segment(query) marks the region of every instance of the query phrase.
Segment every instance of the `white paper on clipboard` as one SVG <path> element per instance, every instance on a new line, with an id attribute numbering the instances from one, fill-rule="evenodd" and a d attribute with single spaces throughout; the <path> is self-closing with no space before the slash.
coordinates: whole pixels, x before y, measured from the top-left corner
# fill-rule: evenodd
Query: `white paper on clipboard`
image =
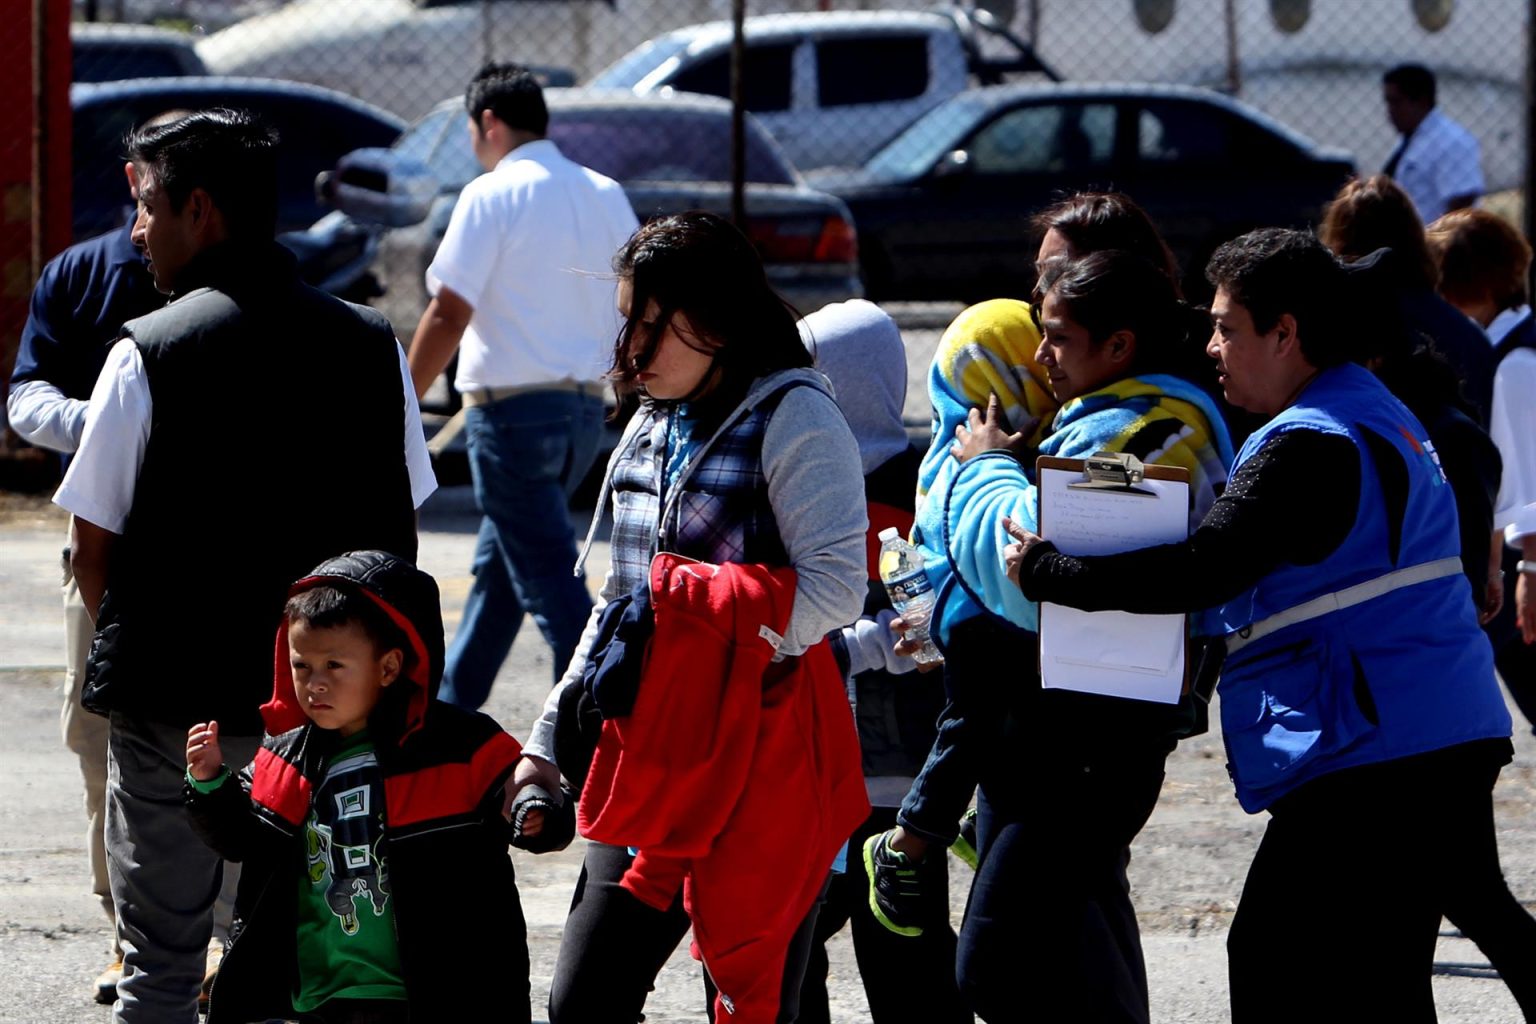
<path id="1" fill-rule="evenodd" d="M 1174 704 L 1180 699 L 1185 677 L 1185 617 L 1181 615 L 1140 615 L 1117 611 L 1089 612 L 1046 603 L 1040 607 L 1041 669 L 1043 687 Z M 1188 482 L 1147 478 L 1136 485 L 1154 496 L 1111 489 L 1071 488 L 1084 479 L 1081 471 L 1045 468 L 1038 471 L 1042 535 L 1065 554 L 1082 556 L 1110 554 L 1188 538 Z"/>

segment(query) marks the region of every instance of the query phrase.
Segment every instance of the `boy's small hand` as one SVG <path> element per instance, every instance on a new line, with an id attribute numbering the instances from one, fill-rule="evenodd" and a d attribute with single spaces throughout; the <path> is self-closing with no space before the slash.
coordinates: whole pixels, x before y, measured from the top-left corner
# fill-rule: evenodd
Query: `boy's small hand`
<path id="1" fill-rule="evenodd" d="M 524 816 L 521 828 L 521 835 L 525 838 L 532 838 L 537 836 L 543 831 L 544 815 L 543 810 L 530 810 Z"/>
<path id="2" fill-rule="evenodd" d="M 218 725 L 216 721 L 196 724 L 189 729 L 186 752 L 187 756 L 187 769 L 192 778 L 202 782 L 210 781 L 218 775 L 223 766 L 223 756 L 218 740 Z"/>
<path id="3" fill-rule="evenodd" d="M 893 646 L 893 650 L 899 657 L 912 658 L 925 646 L 918 641 L 907 639 L 905 635 L 910 626 L 899 616 L 889 621 L 889 630 L 899 638 Z M 942 667 L 945 662 L 941 660 L 926 662 L 915 662 L 918 673 L 926 673 Z"/>

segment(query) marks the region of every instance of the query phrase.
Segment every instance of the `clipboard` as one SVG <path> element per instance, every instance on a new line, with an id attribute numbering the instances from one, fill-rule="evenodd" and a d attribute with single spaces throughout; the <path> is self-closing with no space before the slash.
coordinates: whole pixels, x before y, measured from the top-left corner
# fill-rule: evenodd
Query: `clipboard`
<path id="1" fill-rule="evenodd" d="M 1182 468 L 1144 465 L 1132 455 L 1100 451 L 1086 460 L 1040 456 L 1036 463 L 1039 534 L 1069 556 L 1110 554 L 1188 538 L 1190 473 Z M 1042 687 L 1171 704 L 1190 692 L 1187 615 L 1141 615 L 1118 611 L 1088 612 L 1043 602 L 1040 607 L 1039 650 Z"/>

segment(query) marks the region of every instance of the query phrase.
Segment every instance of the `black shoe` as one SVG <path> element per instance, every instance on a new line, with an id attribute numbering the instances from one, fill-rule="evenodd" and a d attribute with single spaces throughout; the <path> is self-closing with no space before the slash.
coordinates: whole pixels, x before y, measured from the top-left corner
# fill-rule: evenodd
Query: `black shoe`
<path id="1" fill-rule="evenodd" d="M 113 1004 L 116 999 L 116 988 L 123 975 L 123 964 L 120 954 L 113 961 L 95 980 L 93 984 L 93 997 L 96 1002 L 107 1005 Z"/>
<path id="2" fill-rule="evenodd" d="M 890 832 L 870 836 L 863 845 L 863 857 L 869 884 L 869 907 L 876 920 L 887 929 L 897 935 L 915 937 L 923 934 L 920 919 L 923 886 L 921 865 L 902 853 L 891 849 L 888 842 Z"/>

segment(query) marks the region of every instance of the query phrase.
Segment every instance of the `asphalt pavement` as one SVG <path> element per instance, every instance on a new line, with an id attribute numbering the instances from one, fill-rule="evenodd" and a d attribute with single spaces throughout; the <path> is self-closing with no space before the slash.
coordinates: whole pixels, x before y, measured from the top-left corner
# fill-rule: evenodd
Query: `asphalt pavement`
<path id="1" fill-rule="evenodd" d="M 105 921 L 88 890 L 79 771 L 59 740 L 57 723 L 63 635 L 57 586 L 63 519 L 46 514 L 0 522 L 0 778 L 0 945 L 0 1022 L 106 1022 L 109 1012 L 89 1000 L 88 983 L 104 965 L 108 943 Z M 1263 822 L 1238 810 L 1222 767 L 1219 736 L 1209 735 L 1184 743 L 1171 760 L 1160 806 L 1136 843 L 1130 872 L 1141 919 L 1156 1021 L 1217 1022 L 1226 1020 L 1224 935 Z M 541 1019 L 563 920 L 580 865 L 580 840 L 568 852 L 540 857 L 514 853 L 532 948 L 535 1018 Z M 467 589 L 476 522 L 466 488 L 451 488 L 433 497 L 423 512 L 421 565 L 440 579 L 449 633 L 455 628 Z M 1472 943 L 1448 933 L 1440 942 L 1435 987 L 1441 1021 L 1485 1024 L 1520 1020 L 1512 1000 Z M 1506 872 L 1518 897 L 1536 902 L 1536 739 L 1517 736 L 1517 759 L 1501 778 L 1496 803 Z M 520 633 L 487 707 L 513 734 L 525 734 L 553 676 L 549 654 L 530 621 Z M 704 1021 L 698 970 L 682 948 L 664 970 L 646 1010 L 650 1022 Z M 852 1022 L 868 1017 L 846 933 L 831 943 L 833 1019 Z M 1301 985 L 1350 985 L 1350 963 L 1318 963 L 1311 978 L 1276 980 L 1290 994 Z M 1339 927 L 1349 907 L 1301 906 L 1320 929 Z M 969 871 L 954 861 L 953 915 L 959 921 Z M 474 929 L 496 924 L 475 921 L 470 901 L 458 941 L 473 941 Z M 589 570 L 594 588 L 607 562 L 607 545 L 600 543 Z M 213 578 L 188 581 L 218 596 Z"/>

